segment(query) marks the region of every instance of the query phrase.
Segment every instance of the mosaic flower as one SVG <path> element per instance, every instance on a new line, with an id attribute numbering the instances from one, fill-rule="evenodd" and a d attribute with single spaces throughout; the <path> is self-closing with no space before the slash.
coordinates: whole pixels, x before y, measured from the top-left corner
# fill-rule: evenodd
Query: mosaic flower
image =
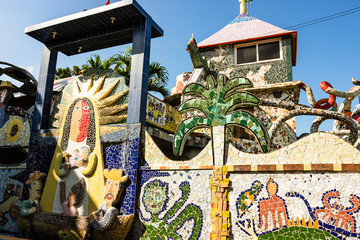
<path id="1" fill-rule="evenodd" d="M 13 143 L 17 141 L 20 138 L 21 134 L 21 130 L 23 129 L 23 125 L 22 121 L 18 118 L 13 118 L 15 119 L 12 119 L 6 131 L 6 138 L 8 142 Z"/>

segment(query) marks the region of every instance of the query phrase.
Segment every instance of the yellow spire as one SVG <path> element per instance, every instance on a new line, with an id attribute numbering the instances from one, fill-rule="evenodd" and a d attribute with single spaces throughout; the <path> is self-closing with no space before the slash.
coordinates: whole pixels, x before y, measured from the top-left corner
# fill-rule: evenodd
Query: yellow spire
<path id="1" fill-rule="evenodd" d="M 249 13 L 249 4 L 253 4 L 252 3 L 253 0 L 239 0 L 240 6 L 240 15 L 248 15 Z"/>
<path id="2" fill-rule="evenodd" d="M 240 6 L 240 14 L 248 13 L 247 12 L 247 5 L 246 0 L 239 0 Z"/>

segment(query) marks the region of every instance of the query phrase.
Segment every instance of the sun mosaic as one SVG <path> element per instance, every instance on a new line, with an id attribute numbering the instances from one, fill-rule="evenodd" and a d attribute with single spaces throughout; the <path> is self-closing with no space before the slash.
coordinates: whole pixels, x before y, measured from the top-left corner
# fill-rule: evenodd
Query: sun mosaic
<path id="1" fill-rule="evenodd" d="M 86 78 L 76 79 L 72 80 L 62 94 L 62 100 L 56 107 L 58 112 L 54 116 L 55 120 L 52 125 L 60 127 L 58 144 L 53 157 L 41 202 L 41 206 L 44 212 L 60 213 L 64 212 L 61 199 L 61 195 L 72 193 L 72 188 L 80 182 L 84 182 L 86 191 L 81 201 L 76 208 L 80 215 L 87 215 L 98 208 L 103 200 L 102 195 L 104 191 L 104 180 L 103 176 L 104 162 L 100 140 L 100 125 L 105 125 L 119 122 L 126 119 L 127 104 L 118 104 L 119 100 L 127 96 L 127 89 L 120 91 L 117 87 L 122 78 L 117 78 L 107 81 L 107 73 L 96 79 L 93 74 Z"/>
<path id="2" fill-rule="evenodd" d="M 19 116 L 10 116 L 8 121 L 3 125 L 1 129 L 3 129 L 3 134 L 1 134 L 0 138 L 0 142 L 4 144 L 1 145 L 6 146 L 8 145 L 13 146 L 22 146 L 27 145 L 29 140 L 30 134 L 30 124 L 28 120 L 23 118 Z"/>

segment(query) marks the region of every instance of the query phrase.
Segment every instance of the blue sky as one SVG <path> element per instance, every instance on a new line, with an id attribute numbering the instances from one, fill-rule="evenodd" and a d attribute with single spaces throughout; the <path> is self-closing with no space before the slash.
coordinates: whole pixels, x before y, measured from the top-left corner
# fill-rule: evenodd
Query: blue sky
<path id="1" fill-rule="evenodd" d="M 360 80 L 360 32 L 359 28 L 360 20 L 360 11 L 346 16 L 304 28 L 298 29 L 298 41 L 297 66 L 293 68 L 294 80 L 300 80 L 312 87 L 316 100 L 327 97 L 325 93 L 321 91 L 319 85 L 321 81 L 329 81 L 335 88 L 346 91 L 352 87 L 351 76 Z M 239 5 L 238 0 L 195 0 L 183 0 L 179 1 L 167 0 L 138 0 L 139 4 L 143 7 L 164 30 L 164 37 L 152 39 L 151 59 L 159 61 L 168 68 L 170 77 L 168 88 L 171 89 L 175 84 L 176 76 L 183 72 L 192 70 L 190 58 L 186 50 L 186 44 L 193 33 L 198 43 L 218 31 L 239 15 Z M 39 42 L 24 34 L 25 27 L 33 25 L 84 10 L 104 5 L 105 0 L 33 0 L 29 1 L 12 0 L 8 1 L 2 1 L 0 11 L 0 61 L 5 61 L 26 68 L 38 79 L 42 47 Z M 287 27 L 355 8 L 360 6 L 360 2 L 356 0 L 339 1 L 331 0 L 301 1 L 277 0 L 254 0 L 250 8 L 250 15 L 279 27 L 291 30 Z M 59 53 L 57 67 L 63 67 L 84 64 L 91 53 L 86 53 L 75 56 L 69 57 Z M 312 121 L 307 117 L 297 118 L 298 132 L 308 132 Z M 96 52 L 104 58 L 109 57 L 124 50 L 124 45 Z M 300 103 L 308 104 L 304 92 L 302 92 Z M 329 125 L 325 123 L 325 127 Z"/>

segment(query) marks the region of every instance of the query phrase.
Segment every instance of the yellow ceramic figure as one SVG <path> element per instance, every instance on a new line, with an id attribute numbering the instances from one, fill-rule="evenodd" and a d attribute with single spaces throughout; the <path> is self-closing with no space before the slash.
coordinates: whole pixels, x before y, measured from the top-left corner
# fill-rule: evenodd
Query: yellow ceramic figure
<path id="1" fill-rule="evenodd" d="M 105 76 L 94 83 L 93 77 L 79 87 L 78 81 L 74 83 L 74 87 L 70 104 L 66 106 L 59 106 L 59 119 L 62 118 L 58 143 L 53 157 L 41 202 L 40 202 L 42 210 L 46 212 L 63 213 L 62 206 L 60 202 L 60 185 L 66 186 L 65 195 L 69 194 L 73 186 L 83 179 L 85 180 L 85 192 L 83 196 L 76 206 L 79 215 L 86 215 L 98 209 L 99 205 L 103 202 L 104 182 L 103 172 L 104 168 L 102 149 L 100 141 L 100 124 L 109 123 L 116 120 L 119 116 L 114 117 L 109 114 L 105 115 L 101 113 L 112 113 L 120 111 L 112 111 L 111 103 L 123 96 L 125 93 L 116 94 L 106 99 L 106 97 L 116 85 L 119 80 L 114 81 L 105 88 L 101 89 L 104 84 Z M 105 121 L 101 120 L 100 117 L 105 117 Z M 62 98 L 68 99 L 69 95 Z"/>
<path id="2" fill-rule="evenodd" d="M 41 205 L 42 209 L 47 212 L 62 213 L 62 207 L 60 201 L 60 182 L 66 182 L 66 194 L 71 191 L 71 187 L 82 179 L 84 179 L 86 184 L 86 190 L 82 202 L 79 203 L 78 210 L 80 215 L 87 215 L 99 206 L 102 200 L 99 193 L 103 192 L 104 180 L 102 174 L 104 167 L 100 143 L 99 124 L 99 117 L 97 113 L 96 105 L 87 97 L 75 99 L 66 112 L 63 121 L 61 129 L 60 136 L 58 143 L 50 169 L 45 187 Z"/>

